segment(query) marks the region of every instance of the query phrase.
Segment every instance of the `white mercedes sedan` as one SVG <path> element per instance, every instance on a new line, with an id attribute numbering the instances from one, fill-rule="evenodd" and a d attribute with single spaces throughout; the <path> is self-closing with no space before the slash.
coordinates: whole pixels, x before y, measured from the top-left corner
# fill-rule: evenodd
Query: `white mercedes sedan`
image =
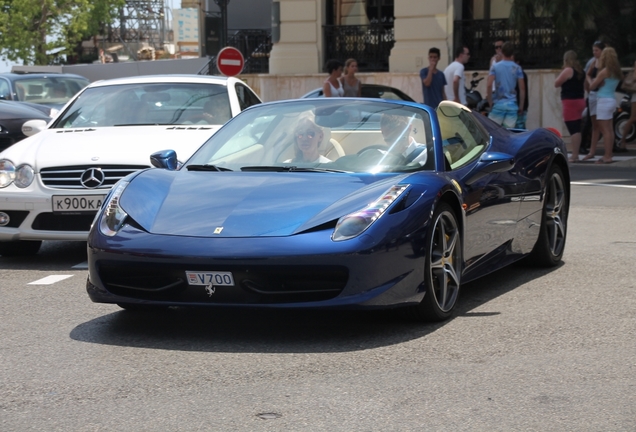
<path id="1" fill-rule="evenodd" d="M 153 152 L 174 148 L 180 161 L 184 161 L 227 121 L 249 106 L 261 103 L 259 97 L 241 79 L 193 75 L 156 75 L 99 81 L 88 86 L 75 96 L 49 125 L 41 120 L 28 121 L 22 128 L 26 135 L 33 135 L 0 152 L 0 256 L 37 254 L 43 240 L 86 240 L 91 223 L 106 194 L 118 180 L 137 170 L 151 167 L 150 156 Z"/>

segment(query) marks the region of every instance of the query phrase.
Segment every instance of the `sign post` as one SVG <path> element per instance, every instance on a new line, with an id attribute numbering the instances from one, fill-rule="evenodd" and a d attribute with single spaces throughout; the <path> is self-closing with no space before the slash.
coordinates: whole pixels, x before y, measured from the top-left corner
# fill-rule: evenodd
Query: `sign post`
<path id="1" fill-rule="evenodd" d="M 237 49 L 233 47 L 225 47 L 218 52 L 216 59 L 216 65 L 219 72 L 225 76 L 234 76 L 239 74 L 242 72 L 245 62 L 242 53 Z"/>

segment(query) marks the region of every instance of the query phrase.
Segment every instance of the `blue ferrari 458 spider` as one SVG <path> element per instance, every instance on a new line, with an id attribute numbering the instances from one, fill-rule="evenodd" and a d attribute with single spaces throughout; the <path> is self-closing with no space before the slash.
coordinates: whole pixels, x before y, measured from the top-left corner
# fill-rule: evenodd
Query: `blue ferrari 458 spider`
<path id="1" fill-rule="evenodd" d="M 416 319 L 438 321 L 449 318 L 457 304 L 461 285 L 525 257 L 537 265 L 554 266 L 560 262 L 565 248 L 570 191 L 566 148 L 559 136 L 548 130 L 510 131 L 454 102 L 445 101 L 435 110 L 413 102 L 347 98 L 318 98 L 275 102 L 250 107 L 222 127 L 182 166 L 171 149 L 149 155 L 155 167 L 130 174 L 113 186 L 93 224 L 88 239 L 89 273 L 86 290 L 94 302 L 113 303 L 130 310 L 177 306 L 311 308 L 372 308 L 403 307 Z"/>

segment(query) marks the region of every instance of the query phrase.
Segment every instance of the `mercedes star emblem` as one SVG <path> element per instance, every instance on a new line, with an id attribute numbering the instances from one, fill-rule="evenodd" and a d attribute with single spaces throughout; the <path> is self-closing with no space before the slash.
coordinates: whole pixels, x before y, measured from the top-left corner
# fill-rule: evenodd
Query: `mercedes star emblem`
<path id="1" fill-rule="evenodd" d="M 85 188 L 92 189 L 96 188 L 102 185 L 105 179 L 105 175 L 100 168 L 89 168 L 82 173 L 80 180 L 81 183 Z"/>

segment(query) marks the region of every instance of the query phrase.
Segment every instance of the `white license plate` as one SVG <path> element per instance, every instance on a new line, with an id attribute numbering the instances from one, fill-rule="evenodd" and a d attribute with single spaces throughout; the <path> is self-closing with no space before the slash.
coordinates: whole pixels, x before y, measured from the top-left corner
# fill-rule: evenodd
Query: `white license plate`
<path id="1" fill-rule="evenodd" d="M 73 196 L 53 196 L 52 201 L 52 209 L 53 213 L 94 213 L 98 211 L 102 204 L 105 195 L 75 195 Z"/>
<path id="2" fill-rule="evenodd" d="M 186 271 L 186 276 L 188 280 L 188 285 L 210 286 L 208 285 L 217 286 L 234 286 L 234 281 L 233 276 L 231 272 L 202 272 Z"/>

